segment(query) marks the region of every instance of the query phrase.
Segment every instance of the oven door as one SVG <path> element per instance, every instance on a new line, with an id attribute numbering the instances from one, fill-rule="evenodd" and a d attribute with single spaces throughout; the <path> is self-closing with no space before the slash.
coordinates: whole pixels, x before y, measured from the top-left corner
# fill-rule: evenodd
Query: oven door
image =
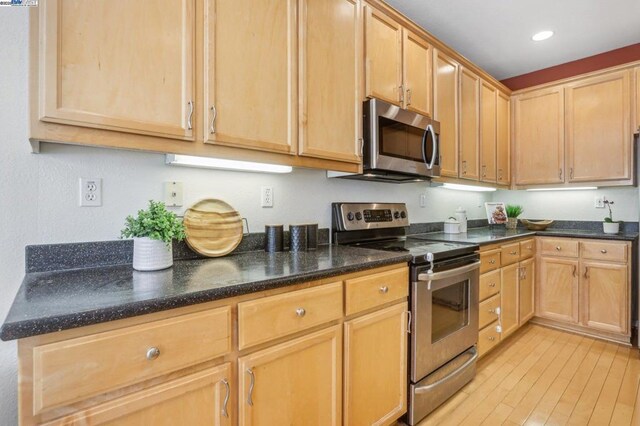
<path id="1" fill-rule="evenodd" d="M 422 176 L 432 177 L 440 175 L 439 155 L 439 123 L 427 117 L 402 109 L 395 105 L 376 99 L 370 99 L 365 104 L 365 149 L 364 170 L 376 170 Z"/>
<path id="2" fill-rule="evenodd" d="M 411 326 L 411 382 L 416 383 L 435 370 L 476 344 L 478 339 L 478 312 L 479 260 L 469 264 L 440 272 L 429 273 L 425 272 L 418 274 L 418 280 L 412 283 L 412 308 L 413 322 Z"/>

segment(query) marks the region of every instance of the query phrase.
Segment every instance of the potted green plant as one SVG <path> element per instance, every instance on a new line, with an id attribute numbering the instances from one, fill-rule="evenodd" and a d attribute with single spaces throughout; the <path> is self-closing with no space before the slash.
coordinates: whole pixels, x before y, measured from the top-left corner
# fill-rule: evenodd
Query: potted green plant
<path id="1" fill-rule="evenodd" d="M 506 205 L 505 211 L 506 209 L 507 218 L 506 229 L 516 229 L 518 220 L 517 217 L 522 214 L 523 210 L 522 206 L 518 205 Z"/>
<path id="2" fill-rule="evenodd" d="M 609 216 L 604 218 L 603 225 L 603 229 L 604 233 L 611 234 L 616 234 L 619 232 L 619 228 L 620 222 L 618 221 L 613 221 L 612 211 L 611 206 L 615 203 L 612 201 L 610 201 L 605 198 L 604 197 L 603 202 L 608 208 L 609 212 Z"/>
<path id="3" fill-rule="evenodd" d="M 133 238 L 134 242 L 133 263 L 133 268 L 139 271 L 154 271 L 169 268 L 173 264 L 172 241 L 185 239 L 185 234 L 182 221 L 173 213 L 167 210 L 164 203 L 151 200 L 147 209 L 138 211 L 137 217 L 127 216 L 125 223 L 125 227 L 121 232 L 121 238 Z"/>

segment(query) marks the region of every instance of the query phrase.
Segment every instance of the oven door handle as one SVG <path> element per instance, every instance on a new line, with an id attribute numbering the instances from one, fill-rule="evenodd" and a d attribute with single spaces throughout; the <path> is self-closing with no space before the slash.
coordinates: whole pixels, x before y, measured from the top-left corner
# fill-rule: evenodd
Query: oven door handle
<path id="1" fill-rule="evenodd" d="M 473 356 L 457 369 L 450 374 L 440 379 L 433 383 L 423 386 L 417 387 L 413 390 L 417 394 L 425 393 L 428 392 L 434 388 L 439 386 L 450 380 L 458 375 L 464 371 L 472 364 L 476 361 L 479 355 L 478 354 L 477 348 L 473 347 Z"/>
<path id="2" fill-rule="evenodd" d="M 433 273 L 433 272 L 422 273 L 418 275 L 419 282 L 427 282 L 429 291 L 431 288 L 431 282 L 435 280 L 439 280 L 449 278 L 461 274 L 469 272 L 480 267 L 481 262 L 479 261 L 474 262 L 474 263 L 450 270 L 446 271 Z"/>

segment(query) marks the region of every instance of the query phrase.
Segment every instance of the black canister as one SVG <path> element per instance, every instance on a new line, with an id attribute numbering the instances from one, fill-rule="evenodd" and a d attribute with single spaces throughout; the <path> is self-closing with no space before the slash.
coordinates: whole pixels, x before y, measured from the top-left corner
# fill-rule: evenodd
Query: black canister
<path id="1" fill-rule="evenodd" d="M 276 252 L 283 251 L 284 227 L 283 225 L 265 225 L 265 252 Z"/>
<path id="2" fill-rule="evenodd" d="M 318 223 L 314 224 L 307 224 L 306 226 L 307 234 L 306 239 L 307 237 L 307 250 L 316 250 L 318 246 Z"/>
<path id="3" fill-rule="evenodd" d="M 290 249 L 291 252 L 295 252 L 306 251 L 307 247 L 307 225 L 289 225 Z"/>

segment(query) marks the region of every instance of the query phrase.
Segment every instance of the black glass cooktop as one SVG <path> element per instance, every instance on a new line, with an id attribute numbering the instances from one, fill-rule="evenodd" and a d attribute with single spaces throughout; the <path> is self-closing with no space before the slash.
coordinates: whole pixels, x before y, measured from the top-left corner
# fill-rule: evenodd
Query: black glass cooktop
<path id="1" fill-rule="evenodd" d="M 358 247 L 380 250 L 400 252 L 408 252 L 414 257 L 414 263 L 420 263 L 425 261 L 429 253 L 433 255 L 433 260 L 438 261 L 472 254 L 479 249 L 478 245 L 472 244 L 453 243 L 445 242 L 434 242 L 416 239 L 409 237 L 405 239 L 389 240 L 351 244 Z"/>

